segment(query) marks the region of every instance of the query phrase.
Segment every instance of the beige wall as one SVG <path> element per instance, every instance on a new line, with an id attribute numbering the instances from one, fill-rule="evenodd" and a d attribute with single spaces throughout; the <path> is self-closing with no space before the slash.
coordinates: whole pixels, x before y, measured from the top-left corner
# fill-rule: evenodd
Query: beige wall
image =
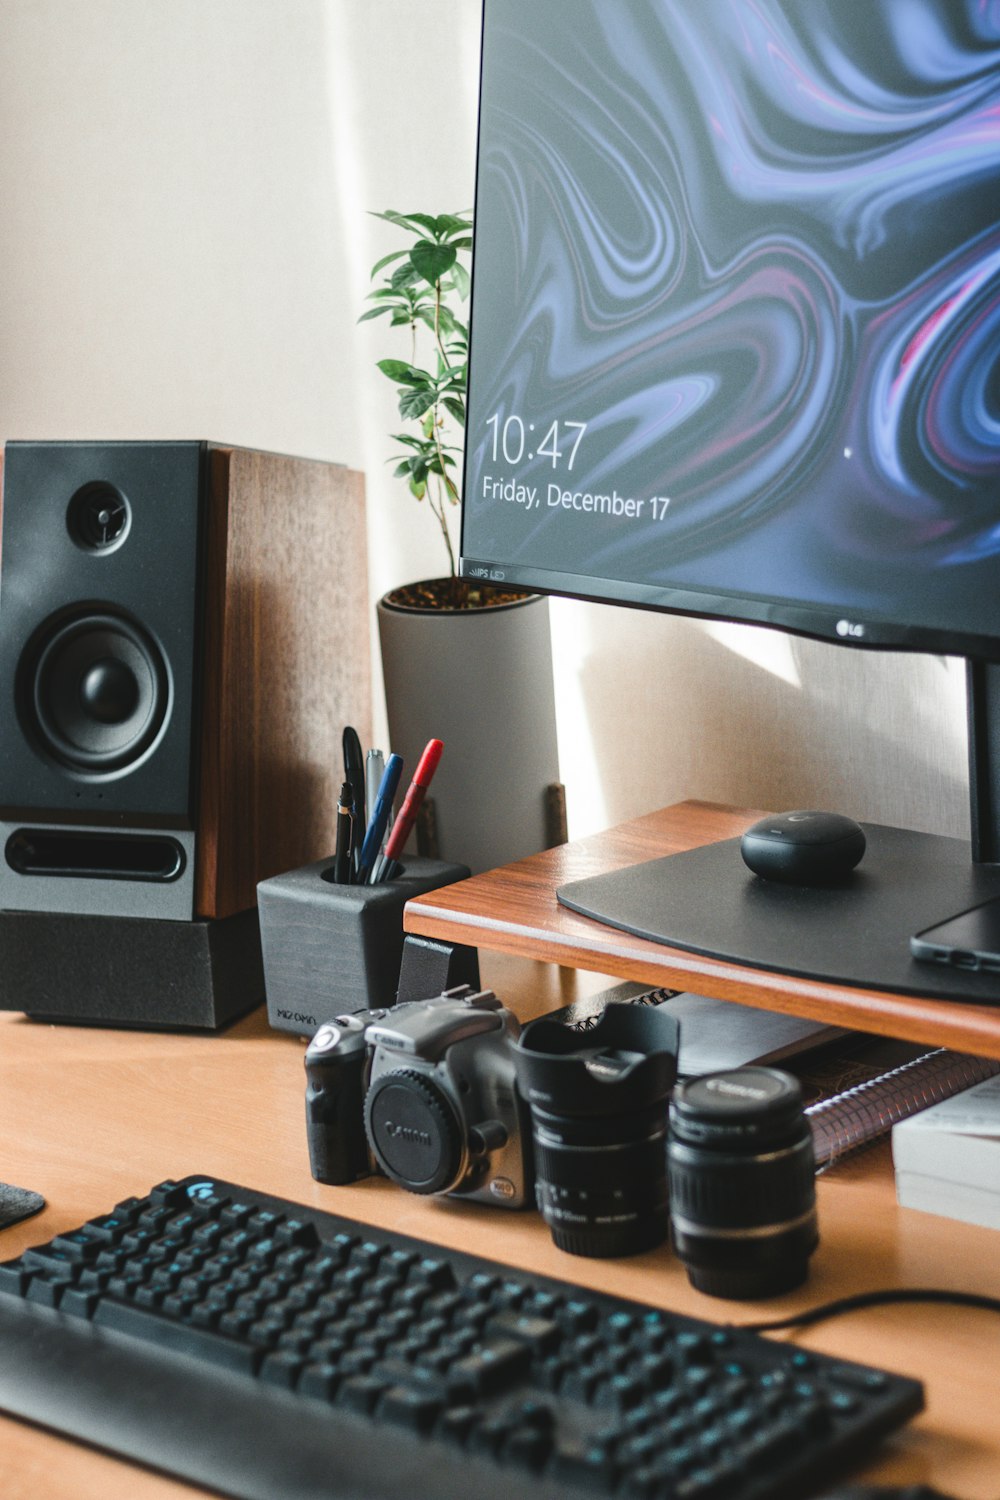
<path id="1" fill-rule="evenodd" d="M 390 477 L 386 434 L 397 422 L 390 387 L 372 367 L 389 349 L 383 323 L 357 326 L 370 264 L 393 244 L 391 231 L 365 212 L 385 207 L 442 211 L 470 206 L 473 185 L 478 4 L 468 0 L 0 0 L 0 204 L 0 435 L 7 437 L 205 437 L 341 460 L 368 473 L 372 597 L 398 582 L 440 571 L 442 555 L 430 516 Z M 861 654 L 759 631 L 554 600 L 552 606 L 562 758 L 572 829 L 577 834 L 686 795 L 777 807 L 817 805 L 940 831 L 965 831 L 963 679 L 956 662 Z"/>

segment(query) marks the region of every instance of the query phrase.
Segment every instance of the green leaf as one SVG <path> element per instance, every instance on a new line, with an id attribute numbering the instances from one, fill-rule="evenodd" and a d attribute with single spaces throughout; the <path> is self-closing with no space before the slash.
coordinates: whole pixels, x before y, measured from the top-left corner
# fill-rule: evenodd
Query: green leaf
<path id="1" fill-rule="evenodd" d="M 420 240 L 410 252 L 410 262 L 424 280 L 434 285 L 453 268 L 457 258 L 457 253 L 451 246 L 435 244 L 428 240 Z"/>
<path id="2" fill-rule="evenodd" d="M 449 336 L 453 335 L 456 330 L 457 324 L 455 316 L 447 306 L 442 305 L 440 309 L 440 322 L 439 324 L 442 334 Z"/>
<path id="3" fill-rule="evenodd" d="M 437 233 L 437 219 L 433 216 L 422 213 L 412 213 L 404 216 L 407 223 L 411 225 L 417 225 L 433 234 Z"/>
<path id="4" fill-rule="evenodd" d="M 391 320 L 391 326 L 409 326 L 413 320 L 413 314 L 408 310 L 402 309 L 395 312 Z"/>
<path id="5" fill-rule="evenodd" d="M 393 359 L 385 359 L 377 362 L 377 367 L 391 380 L 408 385 L 425 386 L 430 384 L 430 377 L 423 371 L 405 361 Z"/>
<path id="6" fill-rule="evenodd" d="M 441 456 L 435 454 L 433 458 L 429 460 L 426 467 L 431 472 L 447 477 L 444 472 L 442 465 L 455 466 L 455 461 L 446 451 L 442 450 Z"/>
<path id="7" fill-rule="evenodd" d="M 450 238 L 456 234 L 470 230 L 472 226 L 469 219 L 456 215 L 445 214 L 437 216 L 435 223 L 437 235 Z"/>
<path id="8" fill-rule="evenodd" d="M 471 290 L 471 279 L 469 274 L 461 264 L 457 260 L 452 270 L 453 277 L 462 300 L 467 300 Z"/>
<path id="9" fill-rule="evenodd" d="M 418 501 L 423 500 L 426 494 L 426 482 L 418 484 L 412 477 L 409 483 L 409 489 Z"/>
<path id="10" fill-rule="evenodd" d="M 466 364 L 448 366 L 439 359 L 437 382 L 439 386 L 450 385 L 464 386 L 466 378 Z"/>
<path id="11" fill-rule="evenodd" d="M 410 286 L 421 278 L 419 273 L 410 262 L 409 256 L 390 278 L 390 286 L 396 290 Z"/>
<path id="12" fill-rule="evenodd" d="M 445 337 L 455 332 L 455 321 L 449 310 L 443 305 L 436 311 L 433 306 L 421 307 L 415 311 L 415 317 L 424 324 L 434 333 Z"/>
<path id="13" fill-rule="evenodd" d="M 387 266 L 397 260 L 401 259 L 409 253 L 406 249 L 400 249 L 392 252 L 384 256 L 376 262 L 371 271 L 371 279 L 375 279 L 375 276 Z"/>
<path id="14" fill-rule="evenodd" d="M 413 462 L 410 458 L 399 463 L 397 467 L 394 471 L 393 477 L 399 478 L 411 474 Z"/>
<path id="15" fill-rule="evenodd" d="M 408 228 L 413 228 L 407 216 L 396 211 L 390 210 L 384 211 L 370 211 L 373 217 L 389 222 L 399 227 Z"/>
<path id="16" fill-rule="evenodd" d="M 421 417 L 435 403 L 436 395 L 433 389 L 422 388 L 406 390 L 400 397 L 399 404 L 399 411 L 404 420 L 415 420 Z"/>
<path id="17" fill-rule="evenodd" d="M 357 320 L 359 324 L 365 321 L 370 320 L 391 312 L 393 310 L 388 306 L 382 306 L 370 309 L 361 315 Z M 409 323 L 409 317 L 405 320 Z"/>
<path id="18" fill-rule="evenodd" d="M 465 408 L 463 402 L 455 397 L 451 396 L 443 396 L 443 404 L 450 414 L 464 427 L 466 417 Z"/>

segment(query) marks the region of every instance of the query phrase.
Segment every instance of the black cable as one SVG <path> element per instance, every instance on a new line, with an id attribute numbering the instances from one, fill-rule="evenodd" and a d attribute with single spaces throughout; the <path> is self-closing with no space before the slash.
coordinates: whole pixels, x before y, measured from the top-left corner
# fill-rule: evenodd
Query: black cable
<path id="1" fill-rule="evenodd" d="M 936 1289 L 885 1289 L 838 1299 L 780 1320 L 728 1325 L 735 1329 L 760 1333 L 807 1326 L 822 1320 L 857 1310 L 885 1304 L 914 1302 L 943 1303 L 970 1307 L 1000 1313 L 1000 1299 L 978 1294 Z"/>

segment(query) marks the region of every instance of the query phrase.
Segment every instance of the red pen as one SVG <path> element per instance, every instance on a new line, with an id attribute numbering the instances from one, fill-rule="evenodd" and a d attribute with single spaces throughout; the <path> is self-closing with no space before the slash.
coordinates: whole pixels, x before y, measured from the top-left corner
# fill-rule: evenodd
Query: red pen
<path id="1" fill-rule="evenodd" d="M 398 861 L 414 824 L 418 810 L 439 763 L 444 748 L 442 740 L 432 738 L 425 747 L 394 822 L 383 852 L 384 862 L 380 874 L 382 878 L 392 878 L 393 872 L 387 866 Z"/>

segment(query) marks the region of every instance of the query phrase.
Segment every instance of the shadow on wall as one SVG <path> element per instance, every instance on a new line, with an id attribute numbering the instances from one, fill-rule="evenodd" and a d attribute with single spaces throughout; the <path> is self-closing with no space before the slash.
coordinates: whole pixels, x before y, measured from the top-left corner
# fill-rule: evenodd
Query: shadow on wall
<path id="1" fill-rule="evenodd" d="M 595 774 L 604 795 L 603 819 L 585 828 L 574 818 L 573 836 L 690 797 L 770 810 L 817 806 L 857 817 L 967 838 L 968 820 L 964 679 L 961 663 L 943 658 L 850 650 L 754 627 L 715 624 L 577 604 L 584 616 L 577 624 L 578 745 L 589 729 Z M 574 761 L 564 769 L 572 818 Z"/>

